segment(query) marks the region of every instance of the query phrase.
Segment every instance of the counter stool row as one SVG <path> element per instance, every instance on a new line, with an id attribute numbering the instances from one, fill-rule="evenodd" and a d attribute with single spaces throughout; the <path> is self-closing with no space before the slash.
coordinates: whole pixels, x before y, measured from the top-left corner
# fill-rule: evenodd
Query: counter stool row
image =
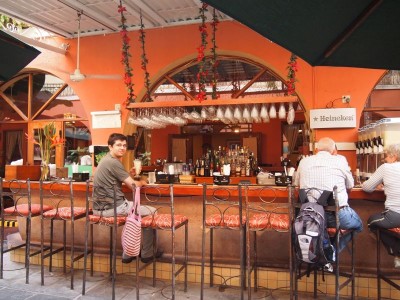
<path id="1" fill-rule="evenodd" d="M 91 214 L 94 201 L 92 197 L 93 189 L 101 187 L 94 187 L 90 181 L 86 184 L 86 207 L 75 207 L 72 181 L 40 182 L 40 204 L 32 203 L 31 181 L 12 180 L 4 187 L 4 180 L 0 177 L 1 219 L 3 223 L 6 216 L 18 216 L 26 219 L 25 243 L 6 249 L 4 247 L 4 227 L 1 228 L 1 246 L 0 279 L 3 279 L 4 254 L 25 246 L 26 283 L 29 283 L 29 275 L 30 257 L 40 254 L 41 272 L 41 283 L 44 284 L 44 260 L 49 257 L 49 271 L 52 271 L 52 255 L 63 251 L 63 271 L 66 273 L 67 223 L 70 227 L 71 263 L 70 269 L 71 279 L 70 287 L 74 289 L 74 262 L 84 257 L 84 268 L 82 294 L 86 293 L 86 273 L 90 256 L 90 271 L 93 276 L 93 264 L 94 248 L 93 225 L 102 225 L 110 228 L 110 277 L 112 281 L 112 298 L 115 299 L 117 229 L 125 224 L 125 217 L 118 216 L 112 217 L 95 216 Z M 287 233 L 291 298 L 297 298 L 297 280 L 310 273 L 309 266 L 301 272 L 302 263 L 297 260 L 292 245 L 292 225 L 299 191 L 291 187 L 284 190 L 268 186 L 240 184 L 236 187 L 230 186 L 208 186 L 203 184 L 201 285 L 201 299 L 208 297 L 205 293 L 206 242 L 207 228 L 209 232 L 209 251 L 210 285 L 214 285 L 214 248 L 215 230 L 224 229 L 238 232 L 239 247 L 236 247 L 240 262 L 240 298 L 244 299 L 244 292 L 247 288 L 248 299 L 251 299 L 251 287 L 253 281 L 254 291 L 258 289 L 258 262 L 257 232 L 272 231 Z M 188 217 L 175 214 L 173 185 L 165 186 L 149 185 L 141 188 L 141 203 L 157 207 L 154 212 L 142 219 L 142 226 L 155 232 L 159 230 L 171 232 L 172 253 L 171 257 L 172 299 L 175 299 L 175 279 L 180 273 L 184 271 L 184 290 L 187 291 L 188 237 Z M 337 300 L 341 287 L 352 283 L 352 298 L 354 298 L 354 240 L 351 246 L 351 269 L 349 273 L 339 272 L 340 255 L 336 253 L 335 283 Z M 184 251 L 180 269 L 176 270 L 175 246 L 176 242 L 175 231 L 180 228 L 185 228 Z M 392 280 L 392 273 L 384 273 L 380 268 L 380 242 L 378 230 L 377 253 L 378 298 L 380 298 L 380 280 L 384 280 L 394 287 L 400 289 L 399 285 Z M 74 222 L 80 219 L 85 220 L 85 244 L 83 249 L 76 249 L 74 242 Z M 139 300 L 139 272 L 149 265 L 153 265 L 153 286 L 156 286 L 156 255 L 150 263 L 142 264 L 136 258 L 136 285 L 137 297 Z M 41 222 L 41 244 L 31 244 L 31 219 L 39 217 Z M 63 221 L 63 247 L 53 249 L 54 221 Z M 340 235 L 353 233 L 341 231 L 338 226 L 329 230 L 337 245 Z M 314 296 L 316 297 L 317 274 L 318 270 L 314 269 Z M 4 203 L 7 198 L 13 200 L 14 206 L 5 208 Z M 391 233 L 400 239 L 400 229 L 391 229 Z M 344 276 L 348 279 L 339 286 L 339 276 Z M 329 208 L 337 213 L 339 208 L 337 204 Z M 153 244 L 155 255 L 157 250 L 157 238 Z M 50 222 L 49 233 L 46 226 L 46 222 Z M 133 187 L 133 196 L 137 188 Z M 31 252 L 31 248 L 39 249 Z M 223 282 L 228 283 L 229 278 Z"/>

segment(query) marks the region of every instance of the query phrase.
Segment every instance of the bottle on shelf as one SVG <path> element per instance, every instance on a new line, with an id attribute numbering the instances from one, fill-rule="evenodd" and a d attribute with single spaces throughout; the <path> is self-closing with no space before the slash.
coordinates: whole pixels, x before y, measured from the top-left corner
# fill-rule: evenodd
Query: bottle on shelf
<path id="1" fill-rule="evenodd" d="M 204 176 L 205 166 L 204 159 L 201 159 L 200 162 L 200 168 L 199 175 L 200 177 L 204 177 L 205 175 Z"/>
<path id="2" fill-rule="evenodd" d="M 205 159 L 204 162 L 204 175 L 205 177 L 209 177 L 210 175 L 210 161 L 209 159 Z"/>
<path id="3" fill-rule="evenodd" d="M 245 176 L 251 176 L 251 167 L 250 158 L 247 158 L 246 164 L 245 167 Z"/>

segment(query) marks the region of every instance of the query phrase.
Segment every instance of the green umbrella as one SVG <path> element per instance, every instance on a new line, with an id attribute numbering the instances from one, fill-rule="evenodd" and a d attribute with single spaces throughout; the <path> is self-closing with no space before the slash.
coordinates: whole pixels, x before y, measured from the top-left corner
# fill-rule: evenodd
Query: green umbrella
<path id="1" fill-rule="evenodd" d="M 340 66 L 400 70 L 400 31 L 400 0 L 354 0 L 348 1 L 326 0 L 205 0 L 203 1 L 242 23 L 267 38 L 297 55 L 313 66 Z"/>
<path id="2" fill-rule="evenodd" d="M 5 32 L 0 30 L 0 82 L 8 80 L 22 69 L 41 53 L 40 51 L 30 46 L 11 36 Z"/>

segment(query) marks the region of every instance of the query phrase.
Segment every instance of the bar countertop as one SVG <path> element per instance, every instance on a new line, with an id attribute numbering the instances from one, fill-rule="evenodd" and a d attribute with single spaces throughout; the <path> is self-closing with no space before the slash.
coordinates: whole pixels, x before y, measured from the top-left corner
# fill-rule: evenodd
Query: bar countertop
<path id="1" fill-rule="evenodd" d="M 375 191 L 371 193 L 365 193 L 361 188 L 357 187 L 352 189 L 349 195 L 349 200 L 361 200 L 382 201 L 386 200 L 383 191 Z M 183 184 L 176 183 L 174 186 L 174 196 L 202 196 L 202 189 L 203 185 L 194 183 L 192 184 Z M 277 197 L 287 197 L 287 191 L 289 189 L 285 186 L 281 186 L 271 185 L 269 186 L 277 191 Z M 74 182 L 74 191 L 86 191 L 86 182 Z M 39 181 L 31 181 L 31 187 L 34 191 L 39 189 Z M 217 188 L 222 187 L 227 187 L 232 188 L 238 185 L 209 185 L 209 187 Z M 10 186 L 10 181 L 5 181 L 2 185 L 6 188 Z M 156 184 L 153 186 L 166 186 L 169 184 Z M 129 188 L 125 186 L 124 189 L 125 192 L 129 192 Z"/>

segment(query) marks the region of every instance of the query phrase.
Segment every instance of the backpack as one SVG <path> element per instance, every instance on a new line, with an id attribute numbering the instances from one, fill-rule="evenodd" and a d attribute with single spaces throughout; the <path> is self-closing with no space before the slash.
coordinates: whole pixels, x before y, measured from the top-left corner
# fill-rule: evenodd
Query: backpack
<path id="1" fill-rule="evenodd" d="M 319 204 L 320 200 L 326 205 L 326 198 L 331 192 L 324 193 L 316 202 L 309 202 L 306 196 L 307 192 L 301 191 L 300 198 L 302 204 L 293 225 L 293 238 L 295 253 L 298 260 L 307 263 L 323 267 L 328 263 L 334 261 L 334 249 L 331 243 L 327 232 L 326 225 L 325 211 L 323 205 Z"/>

